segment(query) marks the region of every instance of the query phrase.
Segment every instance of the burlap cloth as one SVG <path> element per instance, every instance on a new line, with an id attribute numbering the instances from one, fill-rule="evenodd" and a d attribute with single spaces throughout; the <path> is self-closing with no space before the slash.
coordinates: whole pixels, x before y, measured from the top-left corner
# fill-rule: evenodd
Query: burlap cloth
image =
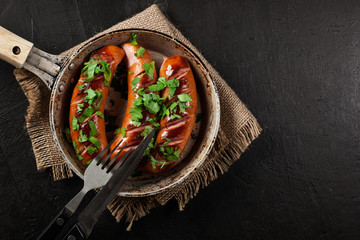
<path id="1" fill-rule="evenodd" d="M 116 197 L 108 207 L 118 222 L 122 219 L 129 223 L 129 230 L 134 220 L 146 215 L 153 208 L 160 205 L 165 205 L 170 199 L 174 198 L 178 201 L 179 209 L 183 210 L 186 203 L 198 193 L 200 187 L 204 187 L 217 178 L 219 173 L 223 174 L 241 155 L 252 141 L 259 135 L 262 129 L 255 118 L 233 91 L 201 54 L 162 13 L 157 5 L 153 5 L 142 12 L 98 34 L 94 37 L 113 30 L 137 28 L 153 30 L 161 32 L 171 36 L 180 41 L 194 51 L 206 65 L 218 89 L 221 107 L 221 116 L 219 133 L 211 153 L 202 166 L 188 176 L 182 184 L 154 196 L 138 198 L 124 197 Z M 30 72 L 20 69 L 15 69 L 14 74 L 29 101 L 29 106 L 27 110 L 26 125 L 32 144 L 38 170 L 51 168 L 53 179 L 57 180 L 72 177 L 73 173 L 59 153 L 53 140 L 50 129 L 48 111 L 50 92 L 42 81 Z M 67 56 L 92 38 L 61 54 Z"/>

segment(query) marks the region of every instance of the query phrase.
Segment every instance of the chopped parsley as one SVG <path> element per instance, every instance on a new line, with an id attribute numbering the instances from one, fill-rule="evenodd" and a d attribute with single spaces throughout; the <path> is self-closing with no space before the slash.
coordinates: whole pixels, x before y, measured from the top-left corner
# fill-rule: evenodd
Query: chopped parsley
<path id="1" fill-rule="evenodd" d="M 137 34 L 133 33 L 132 33 L 130 38 L 131 40 L 131 44 L 135 45 L 139 45 L 138 44 L 136 40 Z"/>
<path id="2" fill-rule="evenodd" d="M 181 116 L 177 114 L 172 114 L 170 117 L 171 121 L 172 120 L 176 118 L 181 119 Z"/>
<path id="3" fill-rule="evenodd" d="M 84 89 L 85 85 L 84 84 L 80 84 L 82 85 L 77 86 L 80 90 Z"/>
<path id="4" fill-rule="evenodd" d="M 97 138 L 93 137 L 90 137 L 88 140 L 92 143 L 99 149 L 100 147 L 100 142 Z"/>
<path id="5" fill-rule="evenodd" d="M 176 90 L 176 88 L 180 86 L 180 83 L 178 79 L 174 78 L 174 79 L 166 81 L 166 84 L 169 89 L 169 100 L 172 96 L 173 97 L 174 94 Z"/>
<path id="6" fill-rule="evenodd" d="M 77 112 L 80 112 L 84 109 L 82 109 L 84 106 L 84 104 L 79 103 L 78 105 L 77 103 L 78 110 L 77 108 Z"/>
<path id="7" fill-rule="evenodd" d="M 95 153 L 96 152 L 98 152 L 98 149 L 95 147 L 91 146 L 90 145 L 87 149 L 88 154 L 91 155 Z"/>
<path id="8" fill-rule="evenodd" d="M 120 130 L 121 133 L 123 137 L 126 137 L 126 132 L 125 127 L 122 127 Z"/>
<path id="9" fill-rule="evenodd" d="M 88 140 L 88 138 L 86 134 L 85 133 L 84 135 L 82 130 L 79 131 L 80 136 L 78 137 L 78 141 L 82 143 L 83 142 L 89 141 Z"/>
<path id="10" fill-rule="evenodd" d="M 90 134 L 90 137 L 96 136 L 97 134 L 97 130 L 94 122 L 90 120 L 88 122 L 91 130 L 89 136 Z"/>
<path id="11" fill-rule="evenodd" d="M 100 117 L 100 118 L 104 118 L 104 116 L 102 112 L 101 111 L 98 111 L 94 113 Z"/>
<path id="12" fill-rule="evenodd" d="M 157 161 L 154 157 L 150 155 L 151 162 L 153 169 L 156 169 L 156 164 L 162 164 L 160 168 L 161 170 L 163 168 L 166 163 L 165 161 L 161 162 Z"/>
<path id="13" fill-rule="evenodd" d="M 164 146 L 166 146 L 172 141 L 168 138 L 166 138 L 166 140 L 163 145 Z"/>
<path id="14" fill-rule="evenodd" d="M 90 106 L 86 108 L 78 119 L 81 124 L 85 119 L 89 117 L 93 114 L 94 110 L 91 106 Z"/>
<path id="15" fill-rule="evenodd" d="M 147 75 L 152 79 L 154 78 L 155 62 L 153 61 L 149 63 L 149 62 L 144 63 L 143 66 L 144 69 Z"/>
<path id="16" fill-rule="evenodd" d="M 135 89 L 136 85 L 140 82 L 141 78 L 137 77 L 135 77 L 132 81 L 132 89 Z"/>
<path id="17" fill-rule="evenodd" d="M 104 75 L 104 83 L 105 87 L 110 85 L 111 75 L 110 64 L 105 61 L 100 59 L 98 55 L 97 59 L 96 59 L 92 57 L 89 62 L 85 62 L 84 64 L 85 66 L 82 70 L 83 76 L 87 76 L 87 78 L 83 78 L 81 79 L 85 82 L 91 82 L 94 78 L 95 74 L 99 74 L 103 73 Z"/>
<path id="18" fill-rule="evenodd" d="M 79 124 L 76 117 L 74 116 L 73 115 L 72 124 L 72 130 L 79 130 Z"/>
<path id="19" fill-rule="evenodd" d="M 93 160 L 93 159 L 92 159 L 87 162 L 82 163 L 85 165 L 90 165 Z"/>
<path id="20" fill-rule="evenodd" d="M 145 51 L 146 50 L 142 47 L 139 48 L 139 50 L 138 48 L 136 53 L 134 53 L 134 55 L 137 59 L 140 55 L 142 58 Z"/>
<path id="21" fill-rule="evenodd" d="M 141 107 L 135 107 L 130 109 L 131 119 L 133 121 L 139 122 L 139 120 L 143 118 L 142 111 Z"/>
<path id="22" fill-rule="evenodd" d="M 77 144 L 74 140 L 72 143 L 73 143 L 73 146 L 75 150 L 76 155 L 80 161 L 84 159 L 83 158 L 79 153 L 79 150 L 77 148 Z"/>
<path id="23" fill-rule="evenodd" d="M 185 102 L 192 101 L 192 99 L 190 95 L 188 94 L 180 94 L 179 93 L 178 98 L 180 102 Z"/>
<path id="24" fill-rule="evenodd" d="M 151 126 L 147 125 L 144 129 L 140 135 L 145 138 L 151 131 L 153 128 Z"/>
<path id="25" fill-rule="evenodd" d="M 115 135 L 119 133 L 120 132 L 120 128 L 117 128 L 114 133 Z"/>
<path id="26" fill-rule="evenodd" d="M 155 127 L 156 127 L 156 128 L 160 126 L 161 125 L 152 118 L 149 118 L 148 121 L 149 122 Z"/>

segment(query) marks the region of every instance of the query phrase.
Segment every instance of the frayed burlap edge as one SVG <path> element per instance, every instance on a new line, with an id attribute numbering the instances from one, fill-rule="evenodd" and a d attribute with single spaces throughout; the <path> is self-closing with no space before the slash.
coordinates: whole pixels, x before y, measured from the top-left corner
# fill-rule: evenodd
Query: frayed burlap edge
<path id="1" fill-rule="evenodd" d="M 71 177 L 73 176 L 72 171 L 62 158 L 58 150 L 52 137 L 49 122 L 49 109 L 50 93 L 48 89 L 38 77 L 31 73 L 25 70 L 15 69 L 14 74 L 21 87 L 28 99 L 29 105 L 27 109 L 26 122 L 26 127 L 28 131 L 36 161 L 36 166 L 39 171 L 43 170 L 47 168 L 51 168 L 52 175 L 54 180 L 58 180 Z"/>
<path id="2" fill-rule="evenodd" d="M 252 141 L 257 138 L 261 131 L 261 128 L 257 121 L 249 120 L 240 131 L 236 133 L 238 142 L 233 141 L 229 142 L 221 129 L 219 129 L 219 134 L 211 152 L 208 157 L 209 161 L 205 161 L 198 170 L 193 172 L 183 183 L 171 189 L 157 195 L 143 198 L 136 198 L 116 197 L 112 203 L 108 207 L 108 208 L 117 221 L 123 220 L 128 223 L 127 231 L 130 231 L 132 226 L 133 222 L 147 215 L 151 209 L 160 205 L 165 205 L 170 199 L 175 198 L 178 203 L 180 211 L 184 210 L 185 206 L 190 200 L 196 196 L 200 189 L 206 187 L 214 180 L 218 178 L 219 174 L 224 174 L 229 168 L 241 155 Z"/>
<path id="3" fill-rule="evenodd" d="M 249 145 L 261 133 L 261 128 L 255 118 L 226 83 L 200 53 L 167 19 L 155 4 L 131 18 L 117 24 L 94 37 L 112 30 L 132 28 L 141 28 L 159 31 L 172 36 L 185 44 L 197 54 L 208 68 L 218 88 L 221 106 L 221 117 L 219 132 L 213 148 L 205 162 L 195 171 L 190 174 L 182 183 L 157 195 L 139 198 L 127 197 L 116 197 L 108 207 L 110 211 L 119 223 L 122 219 L 129 224 L 127 230 L 131 229 L 133 222 L 148 214 L 152 208 L 161 205 L 165 205 L 170 199 L 175 198 L 179 205 L 179 209 L 183 210 L 186 204 L 197 194 L 200 189 L 205 187 L 219 176 L 227 171 L 231 164 L 237 160 Z M 32 144 L 38 170 L 51 167 L 53 178 L 57 180 L 73 176 L 72 172 L 61 157 L 55 145 L 50 131 L 48 110 L 50 95 L 48 90 L 39 78 L 25 70 L 16 69 L 14 73 L 21 86 L 29 100 L 28 113 L 26 117 L 26 124 Z M 61 54 L 67 56 L 87 42 L 92 38 Z"/>

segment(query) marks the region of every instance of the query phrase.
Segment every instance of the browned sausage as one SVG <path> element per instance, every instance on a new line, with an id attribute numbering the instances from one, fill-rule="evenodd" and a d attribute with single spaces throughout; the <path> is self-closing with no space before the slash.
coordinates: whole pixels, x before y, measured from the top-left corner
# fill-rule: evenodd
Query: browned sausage
<path id="1" fill-rule="evenodd" d="M 175 109 L 174 107 L 172 114 L 171 112 L 160 121 L 160 128 L 156 140 L 155 148 L 151 152 L 151 157 L 146 164 L 141 167 L 141 170 L 153 174 L 161 174 L 168 171 L 173 167 L 186 146 L 192 131 L 196 119 L 197 99 L 196 85 L 192 71 L 188 62 L 184 57 L 177 55 L 165 59 L 161 67 L 159 75 L 166 78 L 166 80 L 179 79 L 179 87 L 177 87 L 174 94 L 165 103 L 168 109 L 174 103 Z M 180 98 L 183 100 L 184 94 L 188 94 L 192 100 L 181 103 L 187 107 L 181 113 L 179 108 Z M 169 89 L 167 86 L 162 93 L 162 97 L 169 97 Z"/>
<path id="2" fill-rule="evenodd" d="M 119 159 L 132 148 L 135 149 L 143 139 L 145 135 L 141 135 L 146 128 L 153 128 L 153 125 L 148 121 L 150 118 L 154 118 L 155 115 L 143 108 L 141 110 L 142 118 L 134 122 L 132 118 L 133 113 L 131 113 L 135 100 L 139 98 L 139 93 L 138 91 L 143 89 L 145 93 L 149 93 L 148 86 L 156 82 L 157 78 L 157 74 L 155 68 L 153 68 L 153 76 L 149 75 L 145 72 L 144 65 L 152 63 L 153 65 L 152 59 L 149 53 L 139 45 L 134 45 L 130 43 L 126 43 L 121 46 L 125 50 L 128 73 L 128 101 L 124 119 L 121 128 L 124 132 L 119 132 L 115 141 L 111 146 L 110 150 L 114 149 L 117 144 L 122 140 L 123 141 L 110 158 L 113 158 L 117 154 L 122 147 L 126 145 L 126 147 L 117 159 Z M 137 54 L 140 48 L 144 50 L 142 56 L 138 55 Z"/>
<path id="3" fill-rule="evenodd" d="M 71 101 L 69 119 L 70 124 L 71 136 L 76 153 L 78 157 L 83 163 L 88 164 L 108 143 L 106 137 L 104 115 L 105 104 L 108 94 L 110 84 L 117 66 L 122 60 L 125 54 L 123 50 L 117 46 L 109 45 L 98 50 L 91 55 L 90 62 L 86 63 L 88 67 L 81 74 L 79 81 L 74 89 Z M 96 73 L 94 69 L 96 66 L 104 70 L 107 69 L 107 73 Z M 91 80 L 92 77 L 87 74 L 95 73 L 93 79 Z M 106 67 L 106 63 L 110 65 Z"/>

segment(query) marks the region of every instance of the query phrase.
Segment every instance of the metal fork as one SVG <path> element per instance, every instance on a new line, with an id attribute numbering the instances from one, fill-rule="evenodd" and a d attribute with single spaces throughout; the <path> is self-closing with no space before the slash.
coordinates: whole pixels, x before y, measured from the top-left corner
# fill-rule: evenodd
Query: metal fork
<path id="1" fill-rule="evenodd" d="M 127 144 L 124 145 L 121 149 L 111 161 L 109 159 L 110 157 L 122 142 L 121 140 L 112 151 L 103 159 L 104 156 L 111 146 L 116 139 L 116 136 L 94 159 L 91 163 L 87 168 L 84 175 L 84 185 L 81 191 L 70 200 L 66 205 L 60 212 L 50 223 L 43 231 L 37 239 L 55 239 L 56 235 L 61 229 L 63 225 L 68 223 L 71 217 L 75 212 L 84 197 L 90 190 L 104 186 L 113 175 L 115 171 L 119 168 L 131 152 L 132 148 L 115 164 L 116 160 Z"/>
<path id="2" fill-rule="evenodd" d="M 84 176 L 84 185 L 80 192 L 71 199 L 65 206 L 70 212 L 74 213 L 78 207 L 84 197 L 90 190 L 98 188 L 104 186 L 111 177 L 116 169 L 120 166 L 123 161 L 119 161 L 115 166 L 113 166 L 115 161 L 123 150 L 127 145 L 126 143 L 113 159 L 109 162 L 110 157 L 122 142 L 121 140 L 112 151 L 102 160 L 102 159 L 105 154 L 109 149 L 112 144 L 116 139 L 116 136 L 93 160 L 86 170 Z M 126 159 L 128 155 L 131 151 L 128 151 L 122 159 Z"/>

